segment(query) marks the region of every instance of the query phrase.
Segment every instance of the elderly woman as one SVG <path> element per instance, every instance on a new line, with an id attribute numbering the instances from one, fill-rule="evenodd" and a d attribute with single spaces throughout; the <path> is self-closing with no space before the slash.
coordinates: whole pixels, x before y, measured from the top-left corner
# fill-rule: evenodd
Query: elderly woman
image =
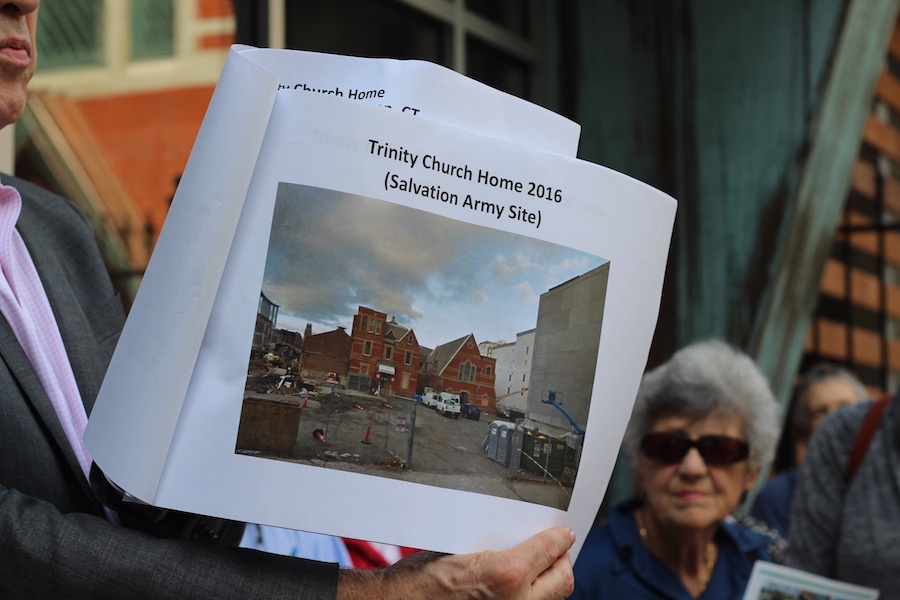
<path id="1" fill-rule="evenodd" d="M 840 366 L 824 362 L 813 365 L 803 376 L 795 391 L 794 400 L 789 411 L 789 417 L 781 434 L 773 466 L 774 475 L 761 490 L 757 496 L 750 511 L 751 516 L 776 528 L 783 537 L 788 538 L 790 524 L 789 520 L 792 501 L 798 479 L 799 465 L 803 463 L 811 434 L 824 417 L 842 407 L 856 403 L 866 398 L 867 394 L 865 387 L 854 374 Z"/>
<path id="2" fill-rule="evenodd" d="M 590 532 L 575 565 L 576 588 L 572 598 L 740 598 L 755 560 L 769 558 L 770 538 L 727 519 L 773 457 L 779 431 L 779 409 L 768 384 L 752 360 L 738 350 L 720 341 L 703 341 L 679 350 L 667 363 L 644 375 L 623 444 L 629 457 L 639 492 L 638 497 L 613 507 L 607 524 Z"/>

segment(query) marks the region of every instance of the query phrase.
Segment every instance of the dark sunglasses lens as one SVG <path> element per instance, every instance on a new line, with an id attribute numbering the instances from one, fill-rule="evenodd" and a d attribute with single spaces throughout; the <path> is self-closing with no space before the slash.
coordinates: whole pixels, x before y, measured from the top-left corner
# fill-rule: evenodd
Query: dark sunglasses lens
<path id="1" fill-rule="evenodd" d="M 706 463 L 712 465 L 727 465 L 736 463 L 749 457 L 749 445 L 745 442 L 738 439 L 725 436 L 705 436 L 697 440 L 696 445 L 701 455 Z"/>
<path id="2" fill-rule="evenodd" d="M 745 441 L 725 436 L 704 436 L 696 440 L 692 440 L 683 434 L 675 433 L 654 433 L 645 435 L 641 442 L 641 449 L 644 455 L 652 460 L 669 464 L 681 461 L 691 448 L 696 447 L 704 461 L 709 465 L 730 465 L 745 459 L 749 456 L 749 446 Z"/>
<path id="3" fill-rule="evenodd" d="M 691 446 L 690 440 L 683 436 L 675 434 L 665 433 L 657 433 L 645 435 L 641 442 L 641 449 L 644 455 L 653 460 L 665 463 L 674 463 L 680 461 L 688 451 Z"/>

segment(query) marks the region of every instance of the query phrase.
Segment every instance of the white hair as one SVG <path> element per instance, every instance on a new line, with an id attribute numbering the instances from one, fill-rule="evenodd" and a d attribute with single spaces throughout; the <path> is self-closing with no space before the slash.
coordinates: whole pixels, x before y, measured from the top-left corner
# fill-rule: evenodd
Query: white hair
<path id="1" fill-rule="evenodd" d="M 767 381 L 753 360 L 738 349 L 720 340 L 707 340 L 692 344 L 675 353 L 669 361 L 644 375 L 635 402 L 623 444 L 633 467 L 640 463 L 640 441 L 659 417 L 666 415 L 682 415 L 694 419 L 701 419 L 714 414 L 734 414 L 741 418 L 745 437 L 750 446 L 749 467 L 753 470 L 762 469 L 773 460 L 780 429 L 780 409 Z"/>

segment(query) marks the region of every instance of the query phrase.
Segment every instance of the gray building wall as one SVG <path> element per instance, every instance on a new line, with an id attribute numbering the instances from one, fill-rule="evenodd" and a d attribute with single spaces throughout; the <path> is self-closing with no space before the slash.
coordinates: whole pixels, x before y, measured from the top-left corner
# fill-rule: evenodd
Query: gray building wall
<path id="1" fill-rule="evenodd" d="M 528 402 L 528 417 L 532 420 L 568 431 L 572 429 L 570 423 L 558 409 L 541 401 L 552 390 L 556 391 L 558 401 L 581 428 L 585 428 L 589 409 L 595 374 L 610 264 L 606 263 L 541 295 L 534 341 Z"/>

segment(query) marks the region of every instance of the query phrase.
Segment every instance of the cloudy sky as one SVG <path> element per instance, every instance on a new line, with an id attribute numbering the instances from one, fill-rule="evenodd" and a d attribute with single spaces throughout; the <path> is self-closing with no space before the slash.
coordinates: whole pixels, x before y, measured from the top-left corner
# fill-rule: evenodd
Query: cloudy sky
<path id="1" fill-rule="evenodd" d="M 397 323 L 415 330 L 420 343 L 431 348 L 473 332 L 477 341 L 513 341 L 517 333 L 535 327 L 540 293 L 605 263 L 605 259 L 537 240 L 474 225 L 377 200 L 317 188 L 281 184 L 277 199 L 262 291 L 280 307 L 277 327 L 302 332 L 308 322 L 316 334 L 342 325 L 349 330 L 359 305 L 367 306 L 397 319 Z"/>

